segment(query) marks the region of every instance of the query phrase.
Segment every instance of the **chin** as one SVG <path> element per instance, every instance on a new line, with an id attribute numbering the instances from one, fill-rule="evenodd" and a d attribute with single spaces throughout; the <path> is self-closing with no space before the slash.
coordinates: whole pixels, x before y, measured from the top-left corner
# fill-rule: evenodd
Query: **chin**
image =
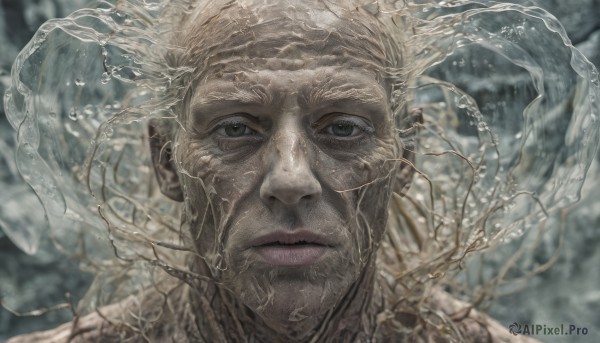
<path id="1" fill-rule="evenodd" d="M 359 271 L 354 271 L 350 268 L 341 268 L 335 274 L 328 270 L 319 271 L 318 265 L 305 268 L 265 268 L 261 266 L 255 269 L 250 266 L 244 271 L 236 275 L 226 282 L 236 298 L 267 322 L 279 325 L 294 324 L 308 319 L 321 317 L 336 306 L 347 292 L 352 284 L 358 279 Z"/>

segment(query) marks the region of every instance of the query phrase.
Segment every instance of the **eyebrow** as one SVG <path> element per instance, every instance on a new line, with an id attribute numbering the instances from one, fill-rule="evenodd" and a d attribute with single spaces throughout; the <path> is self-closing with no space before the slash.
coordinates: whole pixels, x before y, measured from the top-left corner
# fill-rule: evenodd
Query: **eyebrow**
<path id="1" fill-rule="evenodd" d="M 353 80 L 349 80 L 343 83 L 331 82 L 320 83 L 319 85 L 307 85 L 301 88 L 299 96 L 300 103 L 308 108 L 312 108 L 324 105 L 350 101 L 354 103 L 371 106 L 379 106 L 388 100 L 384 89 L 378 84 L 376 88 L 370 85 L 356 84 Z"/>
<path id="2" fill-rule="evenodd" d="M 367 106 L 380 106 L 387 101 L 386 93 L 382 85 L 365 84 L 359 80 L 347 79 L 341 81 L 332 79 L 325 82 L 303 85 L 298 92 L 298 101 L 300 106 L 307 109 L 339 103 L 349 102 Z M 209 90 L 201 93 L 192 103 L 192 111 L 197 108 L 235 104 L 242 105 L 253 105 L 263 107 L 274 107 L 283 100 L 283 93 L 279 93 L 276 89 L 271 89 L 258 83 L 246 82 L 232 87 L 228 85 L 224 86 L 217 84 Z"/>
<path id="3" fill-rule="evenodd" d="M 271 90 L 259 84 L 253 84 L 250 86 L 237 86 L 233 88 L 228 87 L 225 89 L 217 87 L 214 89 L 202 94 L 193 101 L 192 107 L 205 106 L 216 105 L 224 103 L 236 103 L 242 105 L 272 106 L 275 101 L 275 97 Z"/>

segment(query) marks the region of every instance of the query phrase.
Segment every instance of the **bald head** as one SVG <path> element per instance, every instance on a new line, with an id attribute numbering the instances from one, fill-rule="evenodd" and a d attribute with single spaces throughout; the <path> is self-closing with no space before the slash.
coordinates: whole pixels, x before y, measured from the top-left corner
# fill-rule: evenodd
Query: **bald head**
<path id="1" fill-rule="evenodd" d="M 399 68 L 401 64 L 401 50 L 377 16 L 368 12 L 355 1 L 333 2 L 313 0 L 309 1 L 276 1 L 266 5 L 264 1 L 252 1 L 208 1 L 187 18 L 183 26 L 183 33 L 177 38 L 187 49 L 184 59 L 188 63 L 193 63 L 198 69 L 198 74 L 216 73 L 240 68 L 239 61 L 247 61 L 246 68 L 251 69 L 259 66 L 271 69 L 295 69 L 310 68 L 319 63 L 325 62 L 351 68 L 366 68 L 383 74 L 386 68 Z"/>

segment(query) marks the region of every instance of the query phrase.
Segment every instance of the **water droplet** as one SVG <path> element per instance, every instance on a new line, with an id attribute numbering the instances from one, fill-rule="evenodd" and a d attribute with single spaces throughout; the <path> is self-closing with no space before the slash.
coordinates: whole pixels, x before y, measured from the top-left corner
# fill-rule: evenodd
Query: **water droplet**
<path id="1" fill-rule="evenodd" d="M 160 9 L 161 4 L 160 1 L 158 1 L 144 0 L 144 7 L 149 10 L 152 11 Z"/>
<path id="2" fill-rule="evenodd" d="M 106 138 L 111 138 L 114 133 L 114 131 L 112 127 L 107 127 L 104 132 L 105 139 Z"/>
<path id="3" fill-rule="evenodd" d="M 523 35 L 525 31 L 525 27 L 521 25 L 519 25 L 515 27 L 517 34 L 521 36 L 522 35 Z"/>
<path id="4" fill-rule="evenodd" d="M 76 108 L 72 108 L 69 112 L 69 116 L 68 114 L 69 119 L 74 120 L 72 121 L 77 121 L 78 113 L 77 115 L 77 110 Z"/>
<path id="5" fill-rule="evenodd" d="M 102 75 L 101 79 L 101 83 L 103 84 L 107 84 L 110 80 L 111 79 L 111 75 L 109 73 L 105 72 Z"/>
<path id="6" fill-rule="evenodd" d="M 83 111 L 86 116 L 92 116 L 94 114 L 93 105 L 89 104 L 87 104 L 84 108 L 84 110 Z"/>

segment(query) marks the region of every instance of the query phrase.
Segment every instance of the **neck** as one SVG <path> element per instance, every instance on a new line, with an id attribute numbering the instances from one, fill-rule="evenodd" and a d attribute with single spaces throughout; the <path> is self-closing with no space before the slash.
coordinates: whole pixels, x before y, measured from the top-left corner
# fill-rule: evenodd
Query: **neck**
<path id="1" fill-rule="evenodd" d="M 344 341 L 356 341 L 363 337 L 370 337 L 375 330 L 376 314 L 380 312 L 383 302 L 375 284 L 376 280 L 375 259 L 373 258 L 364 269 L 357 280 L 340 299 L 336 306 L 322 314 L 313 316 L 297 321 L 276 321 L 261 317 L 247 307 L 229 291 L 216 284 L 203 282 L 196 285 L 189 292 L 189 301 L 195 305 L 196 319 L 196 324 L 200 332 L 210 331 L 214 337 L 229 341 L 256 341 L 286 342 L 329 341 L 328 337 Z"/>

